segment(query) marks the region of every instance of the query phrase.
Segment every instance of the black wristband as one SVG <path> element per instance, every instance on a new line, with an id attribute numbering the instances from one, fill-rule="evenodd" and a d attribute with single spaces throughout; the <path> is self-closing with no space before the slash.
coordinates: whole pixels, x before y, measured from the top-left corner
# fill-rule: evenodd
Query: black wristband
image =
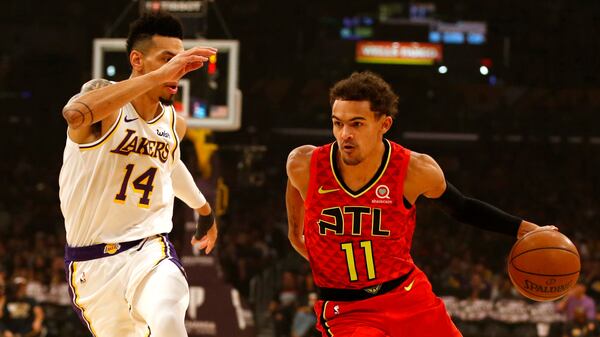
<path id="1" fill-rule="evenodd" d="M 473 198 L 466 197 L 450 183 L 446 181 L 447 185 L 445 192 L 434 202 L 455 219 L 459 221 L 485 230 L 492 231 L 512 236 L 516 236 L 521 223 L 522 219 L 509 214 L 489 204 Z"/>
<path id="2" fill-rule="evenodd" d="M 210 229 L 214 225 L 215 221 L 212 211 L 207 215 L 200 215 L 196 226 L 196 230 L 194 236 L 198 240 L 205 236 Z"/>

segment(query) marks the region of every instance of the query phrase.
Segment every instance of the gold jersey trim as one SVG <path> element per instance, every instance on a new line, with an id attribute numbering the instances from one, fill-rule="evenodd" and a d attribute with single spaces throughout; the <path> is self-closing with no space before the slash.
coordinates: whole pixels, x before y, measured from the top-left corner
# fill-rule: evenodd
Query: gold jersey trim
<path id="1" fill-rule="evenodd" d="M 321 320 L 322 326 L 326 333 L 328 337 L 334 337 L 334 336 L 333 332 L 332 332 L 328 322 L 327 321 L 326 314 L 327 306 L 329 303 L 329 301 L 325 301 L 322 308 Z"/>
<path id="2" fill-rule="evenodd" d="M 175 160 L 175 154 L 179 144 L 179 137 L 176 131 L 176 126 L 177 114 L 173 106 L 170 106 L 172 111 L 172 113 L 171 130 L 174 136 L 175 142 L 172 152 L 172 157 L 174 162 Z"/>
<path id="3" fill-rule="evenodd" d="M 121 122 L 121 120 L 123 113 L 123 108 L 121 108 L 119 112 L 119 114 L 117 120 L 105 135 L 96 141 L 92 143 L 86 144 L 80 144 L 79 147 L 82 150 L 89 150 L 94 149 L 102 145 L 114 134 Z"/>
<path id="4" fill-rule="evenodd" d="M 160 114 L 151 120 L 146 123 L 148 124 L 155 124 L 157 122 L 164 116 L 165 112 L 165 106 L 161 103 L 159 102 L 160 105 L 162 109 Z M 137 111 L 136 112 L 137 114 Z"/>
<path id="5" fill-rule="evenodd" d="M 69 268 L 70 276 L 69 280 L 69 284 L 73 293 L 73 297 L 72 301 L 76 308 L 80 310 L 81 316 L 85 322 L 88 328 L 94 337 L 98 336 L 97 335 L 91 323 L 91 320 L 87 316 L 84 307 L 77 302 L 79 297 L 77 289 L 75 277 L 76 277 L 77 266 L 75 261 L 71 261 Z"/>
<path id="6" fill-rule="evenodd" d="M 337 142 L 333 143 L 330 149 L 330 165 L 333 176 L 338 184 L 346 193 L 354 198 L 358 198 L 371 189 L 383 176 L 388 166 L 392 153 L 392 147 L 388 140 L 384 139 L 385 150 L 384 151 L 384 156 L 380 165 L 376 173 L 371 180 L 357 191 L 353 191 L 345 184 L 341 178 L 341 174 L 336 164 L 336 158 Z"/>

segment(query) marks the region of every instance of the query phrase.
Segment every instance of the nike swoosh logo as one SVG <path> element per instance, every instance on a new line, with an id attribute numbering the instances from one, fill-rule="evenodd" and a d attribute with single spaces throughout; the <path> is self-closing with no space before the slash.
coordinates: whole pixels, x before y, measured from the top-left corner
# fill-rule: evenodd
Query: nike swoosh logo
<path id="1" fill-rule="evenodd" d="M 415 280 L 413 278 L 413 280 L 409 285 L 404 287 L 404 288 L 407 292 L 411 290 Z"/>
<path id="2" fill-rule="evenodd" d="M 318 192 L 320 194 L 325 194 L 337 191 L 339 190 L 339 188 L 335 189 L 323 189 L 323 186 L 320 186 Z"/>
<path id="3" fill-rule="evenodd" d="M 125 116 L 124 120 L 126 123 L 134 121 L 138 119 L 138 118 L 129 119 L 127 118 L 129 117 Z"/>

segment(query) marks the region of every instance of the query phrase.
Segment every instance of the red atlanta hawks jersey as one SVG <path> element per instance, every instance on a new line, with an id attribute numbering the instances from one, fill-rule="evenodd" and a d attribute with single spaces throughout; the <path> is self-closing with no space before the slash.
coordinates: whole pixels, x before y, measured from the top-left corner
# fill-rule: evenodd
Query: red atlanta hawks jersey
<path id="1" fill-rule="evenodd" d="M 410 151 L 393 142 L 384 139 L 385 150 L 381 165 L 371 180 L 363 187 L 357 191 L 353 191 L 346 186 L 337 167 L 336 159 L 338 148 L 336 143 L 318 147 L 314 151 L 311 159 L 309 184 L 305 201 L 304 235 L 315 282 L 319 287 L 330 288 L 358 289 L 373 286 L 399 277 L 409 272 L 414 266 L 410 251 L 411 243 L 415 225 L 415 206 L 406 208 L 403 197 L 403 188 L 410 156 Z"/>

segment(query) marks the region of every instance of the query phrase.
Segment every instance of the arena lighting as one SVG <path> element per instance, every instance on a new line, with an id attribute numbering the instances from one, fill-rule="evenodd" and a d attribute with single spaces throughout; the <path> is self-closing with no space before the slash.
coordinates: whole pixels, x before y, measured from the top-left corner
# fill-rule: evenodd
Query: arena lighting
<path id="1" fill-rule="evenodd" d="M 116 67 L 113 65 L 108 65 L 106 69 L 106 74 L 110 77 L 111 77 L 115 76 L 116 72 Z"/>
<path id="2" fill-rule="evenodd" d="M 438 72 L 441 74 L 446 74 L 448 70 L 448 68 L 446 66 L 442 65 L 438 67 Z"/>
<path id="3" fill-rule="evenodd" d="M 483 65 L 481 66 L 480 66 L 479 70 L 481 74 L 482 75 L 484 76 L 489 74 L 489 68 Z"/>

